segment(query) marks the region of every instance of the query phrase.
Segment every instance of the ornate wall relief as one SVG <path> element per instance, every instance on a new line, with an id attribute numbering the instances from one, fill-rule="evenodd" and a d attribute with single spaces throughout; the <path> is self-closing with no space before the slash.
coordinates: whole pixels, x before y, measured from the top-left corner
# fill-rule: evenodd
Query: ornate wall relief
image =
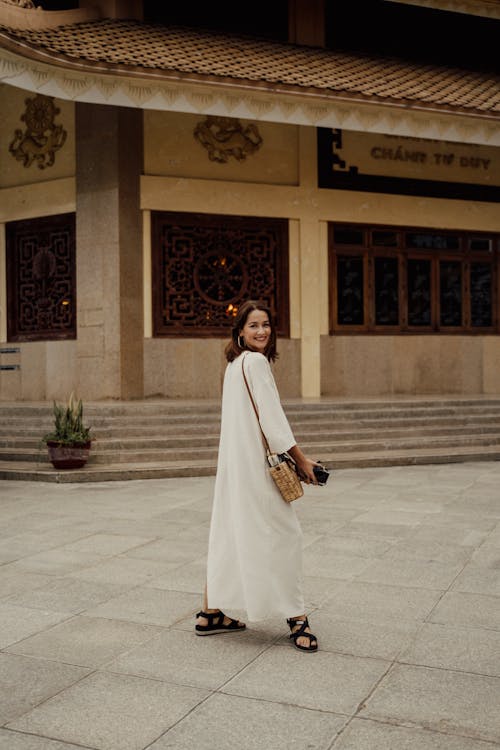
<path id="1" fill-rule="evenodd" d="M 56 125 L 53 120 L 61 111 L 55 106 L 53 98 L 38 94 L 34 97 L 25 99 L 26 109 L 20 119 L 26 123 L 26 131 L 16 129 L 14 138 L 9 147 L 9 151 L 17 160 L 22 161 L 24 167 L 30 167 L 35 161 L 41 170 L 53 165 L 55 160 L 55 152 L 63 146 L 66 140 L 67 134 L 62 125 Z"/>
<path id="2" fill-rule="evenodd" d="M 259 149 L 263 141 L 255 124 L 250 124 L 244 128 L 238 119 L 218 116 L 208 116 L 205 120 L 199 123 L 194 130 L 194 136 L 207 151 L 210 160 L 225 163 L 232 157 L 239 161 L 245 160 L 247 156 L 252 154 Z"/>

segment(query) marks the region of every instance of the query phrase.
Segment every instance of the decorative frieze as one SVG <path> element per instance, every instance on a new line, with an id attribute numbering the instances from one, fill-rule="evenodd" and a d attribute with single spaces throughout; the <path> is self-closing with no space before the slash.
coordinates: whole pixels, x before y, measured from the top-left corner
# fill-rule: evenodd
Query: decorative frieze
<path id="1" fill-rule="evenodd" d="M 78 101 L 148 109 L 156 109 L 206 115 L 208 107 L 212 116 L 237 117 L 299 125 L 332 128 L 415 137 L 500 146 L 500 133 L 497 117 L 479 118 L 462 113 L 442 112 L 419 110 L 406 110 L 388 103 L 380 104 L 341 99 L 293 95 L 287 92 L 272 91 L 258 95 L 235 87 L 221 89 L 207 84 L 205 93 L 200 95 L 200 83 L 162 81 L 152 83 L 151 79 L 104 74 L 72 71 L 69 79 L 67 70 L 22 57 L 2 48 L 0 52 L 0 81 L 36 93 L 42 86 L 45 94 Z"/>

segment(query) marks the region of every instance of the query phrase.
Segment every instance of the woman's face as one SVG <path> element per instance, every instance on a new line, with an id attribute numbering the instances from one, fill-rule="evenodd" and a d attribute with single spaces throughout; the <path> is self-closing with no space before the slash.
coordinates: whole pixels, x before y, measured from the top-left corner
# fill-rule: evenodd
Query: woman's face
<path id="1" fill-rule="evenodd" d="M 243 327 L 240 332 L 248 348 L 260 352 L 264 354 L 271 335 L 271 324 L 267 314 L 263 311 L 257 310 L 250 312 Z"/>

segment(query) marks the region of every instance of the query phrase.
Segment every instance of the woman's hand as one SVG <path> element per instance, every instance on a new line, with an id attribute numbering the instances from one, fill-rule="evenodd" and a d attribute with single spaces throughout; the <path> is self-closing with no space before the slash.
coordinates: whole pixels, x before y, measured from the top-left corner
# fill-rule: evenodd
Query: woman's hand
<path id="1" fill-rule="evenodd" d="M 298 473 L 301 480 L 307 484 L 312 484 L 317 485 L 318 483 L 312 467 L 319 465 L 317 462 L 310 459 L 305 456 L 297 445 L 288 450 L 289 455 L 293 458 L 296 463 Z"/>

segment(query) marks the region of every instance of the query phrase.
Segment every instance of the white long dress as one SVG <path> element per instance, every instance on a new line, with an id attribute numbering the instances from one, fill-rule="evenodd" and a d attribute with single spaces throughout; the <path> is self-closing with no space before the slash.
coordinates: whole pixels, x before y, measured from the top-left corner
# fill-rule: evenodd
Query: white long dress
<path id="1" fill-rule="evenodd" d="M 235 610 L 245 612 L 249 621 L 260 621 L 277 614 L 286 618 L 304 614 L 304 603 L 302 593 L 302 533 L 293 504 L 284 501 L 270 476 L 260 429 L 242 374 L 242 360 L 244 360 L 245 372 L 259 415 L 262 428 L 272 451 L 280 453 L 290 449 L 296 442 L 282 407 L 270 364 L 265 356 L 257 352 L 245 352 L 227 366 L 224 379 L 218 465 L 215 485 L 207 561 L 207 586 L 208 608 L 220 608 L 227 614 Z"/>

